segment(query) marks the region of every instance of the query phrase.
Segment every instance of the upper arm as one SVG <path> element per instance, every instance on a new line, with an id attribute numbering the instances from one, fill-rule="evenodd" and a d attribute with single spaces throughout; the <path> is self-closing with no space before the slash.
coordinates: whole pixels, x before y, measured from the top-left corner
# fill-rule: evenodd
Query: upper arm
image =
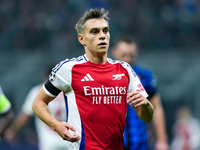
<path id="1" fill-rule="evenodd" d="M 42 87 L 39 92 L 35 98 L 33 102 L 33 104 L 39 102 L 43 102 L 48 105 L 48 103 L 54 99 L 56 97 L 52 97 L 47 94 L 46 93 Z"/>

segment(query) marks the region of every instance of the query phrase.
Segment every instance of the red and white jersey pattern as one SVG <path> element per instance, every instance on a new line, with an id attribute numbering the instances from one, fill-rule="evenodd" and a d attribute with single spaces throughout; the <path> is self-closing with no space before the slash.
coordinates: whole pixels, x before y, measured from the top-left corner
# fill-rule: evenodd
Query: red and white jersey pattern
<path id="1" fill-rule="evenodd" d="M 66 102 L 67 122 L 76 128 L 77 132 L 81 137 L 80 142 L 70 143 L 68 148 L 71 150 L 83 149 L 84 150 L 92 149 L 99 150 L 120 150 L 124 149 L 123 144 L 123 134 L 125 125 L 125 121 L 127 106 L 127 98 L 126 100 L 127 93 L 134 91 L 139 91 L 146 97 L 148 96 L 141 84 L 140 81 L 132 69 L 127 63 L 120 61 L 115 61 L 108 58 L 106 64 L 95 64 L 90 62 L 86 57 L 86 54 L 77 58 L 67 59 L 58 64 L 53 70 L 50 76 L 49 80 L 53 86 L 60 90 L 64 91 Z M 56 96 L 49 92 L 43 85 L 43 87 L 46 93 L 50 96 Z"/>

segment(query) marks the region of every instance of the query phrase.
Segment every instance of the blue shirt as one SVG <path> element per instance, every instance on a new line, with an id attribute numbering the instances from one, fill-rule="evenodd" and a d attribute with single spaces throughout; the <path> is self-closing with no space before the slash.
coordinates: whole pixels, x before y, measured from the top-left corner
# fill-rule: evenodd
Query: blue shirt
<path id="1" fill-rule="evenodd" d="M 139 118 L 132 107 L 129 104 L 127 108 L 127 113 L 125 129 L 124 134 L 124 146 L 130 150 L 147 150 L 148 148 L 148 133 L 146 129 L 147 128 L 147 124 L 143 121 L 139 119 Z M 157 92 L 156 90 L 157 86 L 156 79 L 153 73 L 152 72 L 137 65 L 136 65 L 132 68 L 139 77 L 142 84 L 149 96 L 148 99 L 149 99 Z"/>

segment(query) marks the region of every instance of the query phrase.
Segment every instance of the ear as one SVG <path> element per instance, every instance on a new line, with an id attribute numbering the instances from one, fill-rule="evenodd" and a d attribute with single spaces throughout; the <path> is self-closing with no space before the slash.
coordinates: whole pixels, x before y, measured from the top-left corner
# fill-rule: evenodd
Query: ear
<path id="1" fill-rule="evenodd" d="M 78 34 L 78 39 L 80 43 L 84 46 L 85 45 L 84 38 L 82 34 Z"/>

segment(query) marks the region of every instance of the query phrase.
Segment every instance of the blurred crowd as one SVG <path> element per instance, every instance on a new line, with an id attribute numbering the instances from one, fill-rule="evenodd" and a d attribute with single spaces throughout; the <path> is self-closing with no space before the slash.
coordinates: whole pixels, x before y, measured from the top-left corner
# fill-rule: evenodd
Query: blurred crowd
<path id="1" fill-rule="evenodd" d="M 173 47 L 187 47 L 191 46 L 195 47 L 199 46 L 200 34 L 200 22 L 198 18 L 200 17 L 200 1 L 196 0 L 153 0 L 149 1 L 143 0 L 88 0 L 84 1 L 78 0 L 58 0 L 54 1 L 42 0 L 0 0 L 0 49 L 3 50 L 21 50 L 28 49 L 33 50 L 41 47 L 43 50 L 50 49 L 66 49 L 66 45 L 70 46 L 75 44 L 76 33 L 72 30 L 78 18 L 77 16 L 89 8 L 104 7 L 110 11 L 110 15 L 111 20 L 110 24 L 112 28 L 111 33 L 114 37 L 121 33 L 131 33 L 138 39 L 143 47 L 167 49 Z"/>

